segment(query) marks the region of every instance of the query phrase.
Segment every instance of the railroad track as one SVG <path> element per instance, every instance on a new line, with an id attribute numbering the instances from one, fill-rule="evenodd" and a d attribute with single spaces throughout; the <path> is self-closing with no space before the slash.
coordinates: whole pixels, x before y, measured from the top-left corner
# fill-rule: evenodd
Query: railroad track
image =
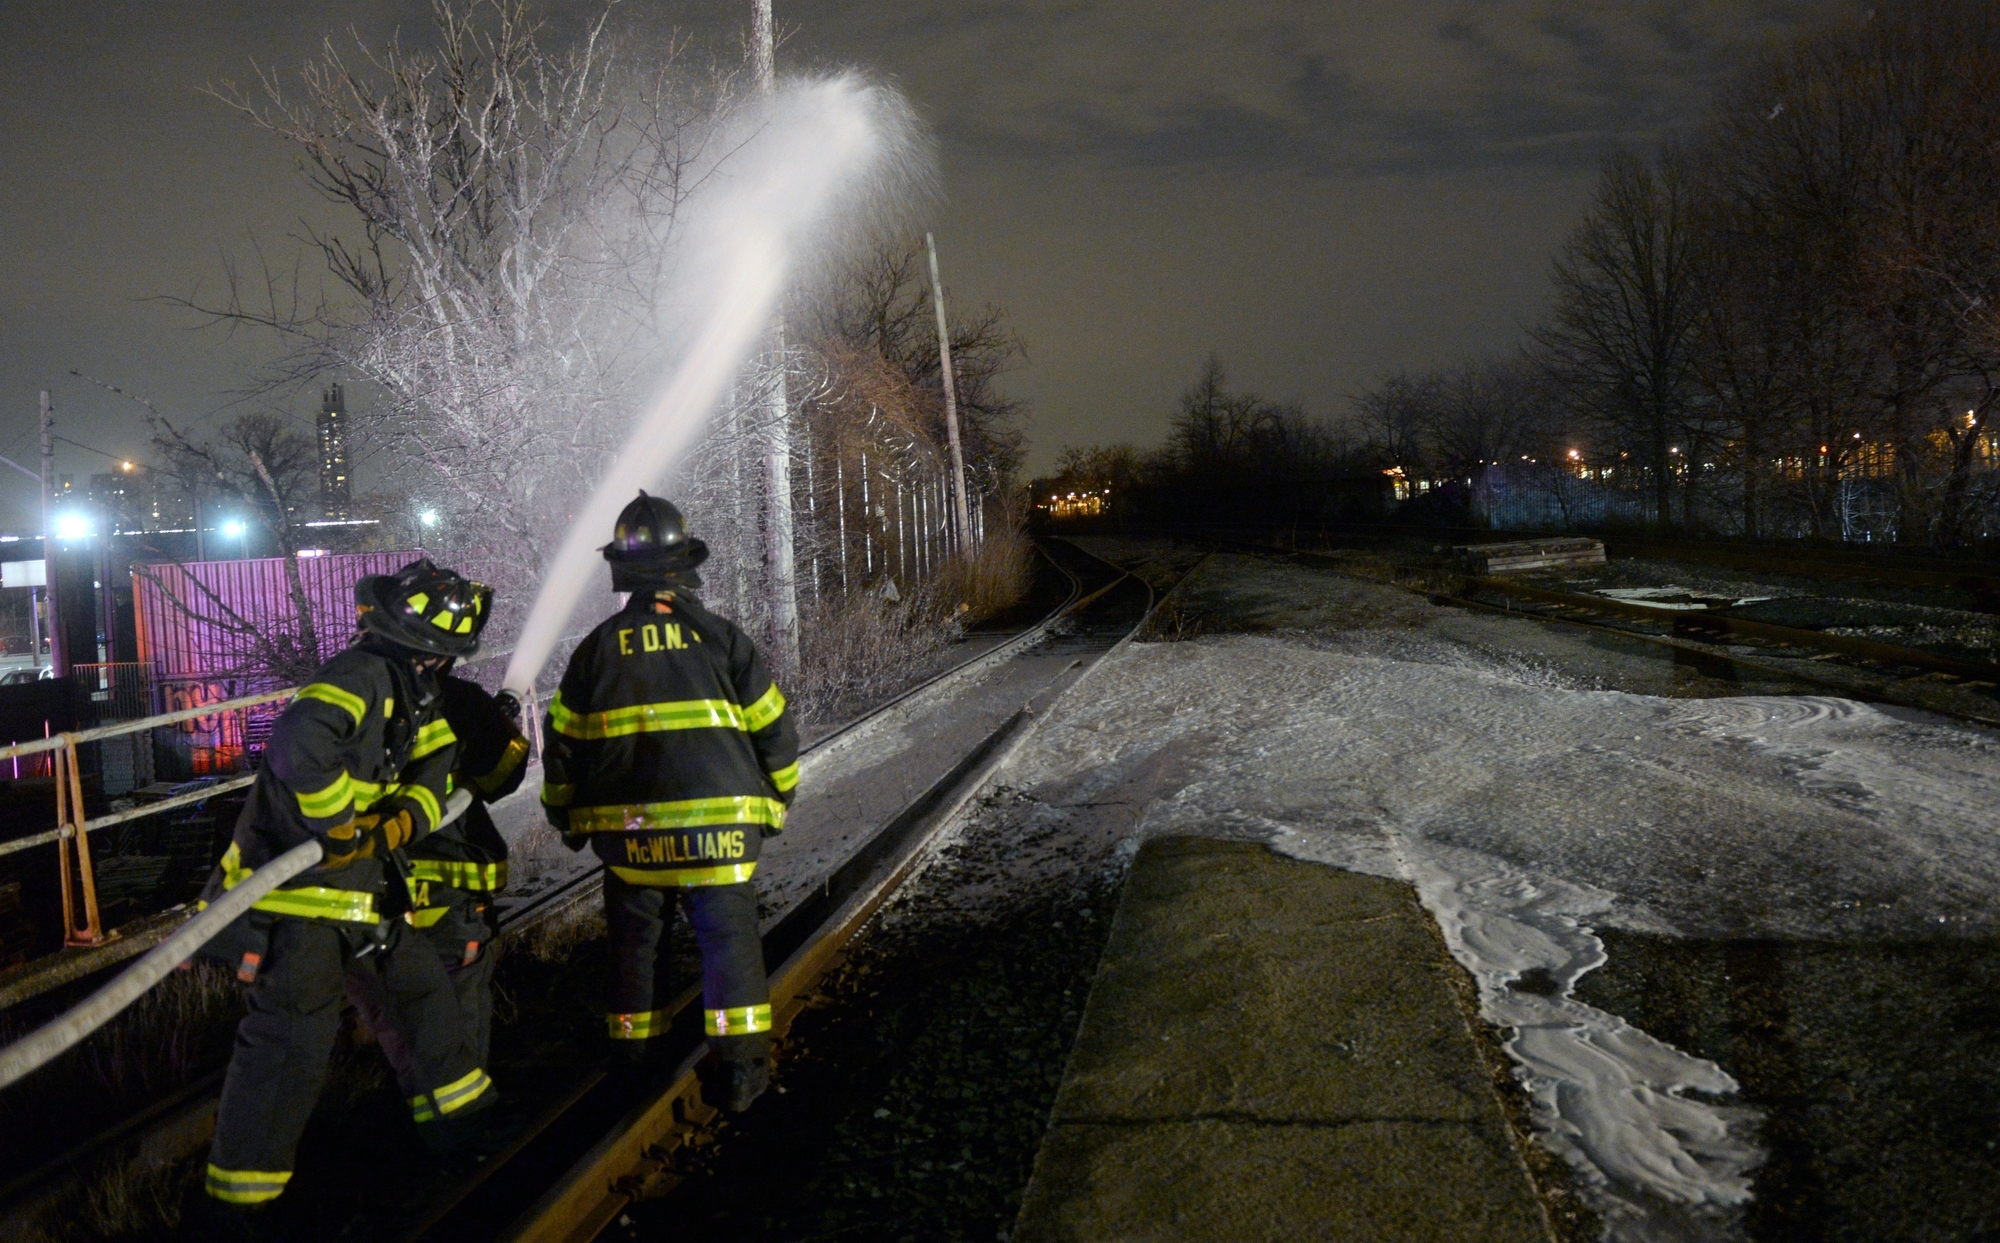
<path id="1" fill-rule="evenodd" d="M 675 1156 L 718 1118 L 702 1100 L 697 1069 L 706 1051 L 698 1016 L 699 987 L 691 987 L 676 1002 L 668 1039 L 679 1058 L 666 1086 L 635 1101 L 620 1095 L 601 1074 L 578 1086 L 505 1153 L 436 1198 L 410 1227 L 390 1236 L 404 1243 L 461 1243 L 497 1239 L 515 1243 L 581 1243 L 594 1238 L 635 1201 L 673 1186 Z M 787 913 L 765 936 L 776 1036 L 782 1038 L 821 979 L 843 960 L 847 946 L 922 862 L 933 839 L 1028 735 L 1028 724 L 1071 684 L 1070 676 L 1090 656 L 1101 656 L 1136 630 L 1155 604 L 1144 581 L 1107 564 L 1111 579 L 1092 593 L 1075 593 L 1061 615 L 1074 618 L 1101 601 L 1105 618 L 1069 641 L 1077 656 L 1046 686 L 963 755 L 953 767 L 881 827 L 804 901 Z"/>
<path id="2" fill-rule="evenodd" d="M 2000 613 L 2000 564 L 1925 555 L 1803 545 L 1752 544 L 1575 531 L 1504 531 L 1487 528 L 1426 528 L 1375 524 L 1329 524 L 1312 527 L 1309 536 L 1322 542 L 1321 551 L 1334 547 L 1343 536 L 1365 543 L 1414 539 L 1441 544 L 1477 544 L 1533 539 L 1583 536 L 1600 538 L 1610 555 L 1671 561 L 1810 578 L 1843 578 L 1894 586 L 1955 590 L 1965 596 L 1970 611 Z M 1198 542 L 1239 542 L 1260 547 L 1275 547 L 1244 536 L 1232 528 L 1187 524 L 1163 529 L 1161 533 Z M 1297 546 L 1283 551 L 1315 551 Z"/>
<path id="3" fill-rule="evenodd" d="M 589 1238 L 609 1219 L 605 1213 L 656 1185 L 677 1146 L 715 1116 L 700 1100 L 692 1070 L 702 1050 L 697 990 L 676 1000 L 677 1017 L 667 1039 L 688 1047 L 673 1081 L 636 1111 L 616 1100 L 603 1073 L 591 1073 L 561 1092 L 523 1126 L 507 1149 L 469 1175 L 422 1189 L 413 1212 L 407 1199 L 363 1236 L 408 1240 Z M 955 766 L 876 831 L 766 934 L 766 957 L 773 964 L 773 1002 L 778 1031 L 782 1034 L 816 981 L 840 959 L 841 949 L 915 866 L 931 833 L 965 803 L 1023 734 L 1037 703 L 1032 699 L 966 753 Z M 1079 653 L 1056 682 L 1131 633 L 1153 605 L 1151 589 L 1132 574 L 1066 546 L 1041 553 L 1068 584 L 1063 602 L 1025 630 L 941 672 L 820 738 L 801 756 L 804 772 L 919 701 L 946 696 L 982 671 L 1034 646 L 1064 619 L 1086 618 L 1066 640 Z M 0 1195 L 0 1223 L 20 1222 L 21 1200 L 55 1203 L 64 1184 L 98 1177 L 123 1153 L 157 1169 L 198 1151 L 210 1135 L 221 1070 L 216 1070 L 7 1185 Z M 503 912 L 502 936 L 517 935 L 590 899 L 601 887 L 602 869 L 592 867 Z M 1099 621 L 1093 634 L 1088 611 L 1142 592 L 1145 600 L 1127 599 L 1114 635 Z M 1107 579 L 1091 591 L 1087 577 Z"/>
<path id="4" fill-rule="evenodd" d="M 2000 666 L 1920 649 L 1756 621 L 1709 610 L 1663 610 L 1589 594 L 1567 592 L 1496 577 L 1471 577 L 1456 591 L 1359 575 L 1331 556 L 1238 542 L 1237 549 L 1255 555 L 1284 557 L 1368 582 L 1385 582 L 1444 604 L 1595 629 L 1687 654 L 1698 664 L 1713 662 L 1815 685 L 1850 696 L 1860 694 L 1988 725 L 2000 725 Z M 1855 678 L 1808 666 L 1806 662 L 1844 661 L 1845 669 L 1867 675 L 1875 685 L 1859 687 Z M 1943 702 L 1933 691 L 1941 687 L 1958 691 L 1957 702 Z"/>

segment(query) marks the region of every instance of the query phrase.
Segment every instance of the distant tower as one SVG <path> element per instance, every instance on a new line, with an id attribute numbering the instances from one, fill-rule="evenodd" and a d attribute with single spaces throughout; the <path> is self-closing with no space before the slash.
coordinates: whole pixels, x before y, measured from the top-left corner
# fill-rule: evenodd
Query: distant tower
<path id="1" fill-rule="evenodd" d="M 346 441 L 347 414 L 342 386 L 333 382 L 323 394 L 323 405 L 316 424 L 321 461 L 320 482 L 322 519 L 343 521 L 351 518 L 351 493 L 349 479 L 349 462 Z"/>

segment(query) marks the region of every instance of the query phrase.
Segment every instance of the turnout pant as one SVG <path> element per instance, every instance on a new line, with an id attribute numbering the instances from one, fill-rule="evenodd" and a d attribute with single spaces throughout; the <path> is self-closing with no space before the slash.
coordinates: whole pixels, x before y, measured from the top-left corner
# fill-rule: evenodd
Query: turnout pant
<path id="1" fill-rule="evenodd" d="M 444 914 L 436 922 L 405 936 L 428 945 L 436 954 L 457 999 L 466 1024 L 473 1065 L 484 1068 L 489 1062 L 492 1004 L 491 983 L 495 968 L 490 926 L 484 918 L 491 896 L 433 885 L 430 894 L 434 910 L 443 908 Z M 406 1095 L 416 1095 L 420 1089 L 415 1078 L 416 1055 L 411 1034 L 398 1028 L 383 978 L 375 973 L 349 972 L 345 994 L 369 1026 Z"/>
<path id="2" fill-rule="evenodd" d="M 361 957 L 372 941 L 369 928 L 281 917 L 272 925 L 267 955 L 249 993 L 249 1012 L 239 1026 L 220 1101 L 207 1173 L 207 1194 L 232 1204 L 253 1205 L 277 1198 L 291 1177 L 295 1149 L 325 1081 L 348 974 L 377 977 L 394 1025 L 411 1036 L 415 1090 L 407 1095 L 418 1126 L 434 1125 L 490 1096 L 491 1081 L 475 1059 L 460 1005 L 434 951 L 399 921 L 390 922 L 386 945 Z"/>
<path id="3" fill-rule="evenodd" d="M 746 1061 L 768 1052 L 772 1022 L 754 890 L 750 883 L 678 888 L 633 885 L 606 871 L 604 891 L 612 964 L 609 1030 L 613 1041 L 641 1041 L 665 1032 L 670 1015 L 655 1008 L 669 998 L 671 964 L 663 961 L 658 949 L 672 915 L 675 894 L 686 911 L 701 953 L 705 1029 L 711 1047 L 724 1061 Z"/>

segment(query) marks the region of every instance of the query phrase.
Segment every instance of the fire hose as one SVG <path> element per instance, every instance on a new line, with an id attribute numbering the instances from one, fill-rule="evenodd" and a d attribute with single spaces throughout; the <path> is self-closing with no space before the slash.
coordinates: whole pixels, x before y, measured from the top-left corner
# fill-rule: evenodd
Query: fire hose
<path id="1" fill-rule="evenodd" d="M 43 1027 L 0 1051 L 0 1089 L 7 1087 L 73 1047 L 117 1015 L 194 955 L 202 946 L 280 885 L 316 865 L 324 855 L 321 843 L 314 841 L 295 847 L 257 869 L 95 993 Z M 457 819 L 471 804 L 471 795 L 461 789 L 447 798 L 441 828 Z"/>

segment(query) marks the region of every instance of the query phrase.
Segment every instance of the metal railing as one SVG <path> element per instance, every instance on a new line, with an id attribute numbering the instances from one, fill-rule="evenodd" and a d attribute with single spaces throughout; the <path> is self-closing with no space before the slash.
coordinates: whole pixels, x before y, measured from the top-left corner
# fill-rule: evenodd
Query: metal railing
<path id="1" fill-rule="evenodd" d="M 51 830 L 0 843 L 0 857 L 52 843 L 58 844 L 65 947 L 93 947 L 109 939 L 102 925 L 88 834 L 203 802 L 252 785 L 254 772 L 218 782 L 202 789 L 89 819 L 85 813 L 81 767 L 77 752 L 78 745 L 292 699 L 299 688 L 289 688 L 197 706 L 138 719 L 67 732 L 0 748 L 0 761 L 51 752 L 55 774 L 57 825 Z M 538 696 L 531 691 L 522 709 L 537 759 L 542 751 Z"/>
<path id="2" fill-rule="evenodd" d="M 66 732 L 0 749 L 0 761 L 51 752 L 54 770 L 57 820 L 55 829 L 0 843 L 0 857 L 51 843 L 57 844 L 65 947 L 88 947 L 103 944 L 108 938 L 102 926 L 88 837 L 92 832 L 199 803 L 252 784 L 254 772 L 198 790 L 92 819 L 86 815 L 77 746 L 199 718 L 291 699 L 299 688 L 293 687 L 121 722 Z"/>

